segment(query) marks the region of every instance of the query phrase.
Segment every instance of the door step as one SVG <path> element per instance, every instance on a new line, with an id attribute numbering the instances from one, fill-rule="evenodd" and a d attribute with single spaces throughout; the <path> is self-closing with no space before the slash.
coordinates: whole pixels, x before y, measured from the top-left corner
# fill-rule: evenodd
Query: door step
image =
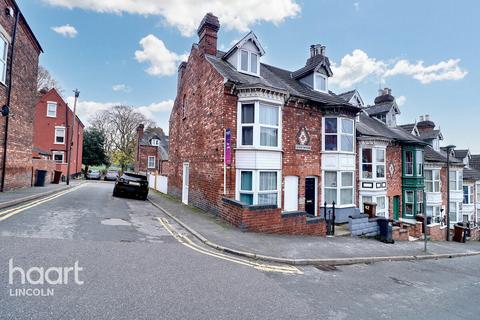
<path id="1" fill-rule="evenodd" d="M 342 224 L 340 225 L 335 225 L 335 236 L 337 237 L 350 236 L 351 234 L 350 230 L 349 229 L 348 224 Z"/>

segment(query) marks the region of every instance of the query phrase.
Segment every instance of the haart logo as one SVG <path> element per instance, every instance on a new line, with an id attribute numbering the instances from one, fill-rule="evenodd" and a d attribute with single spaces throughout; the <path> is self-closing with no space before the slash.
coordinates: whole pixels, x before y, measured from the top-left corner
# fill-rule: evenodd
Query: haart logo
<path id="1" fill-rule="evenodd" d="M 79 272 L 84 270 L 79 265 L 78 261 L 75 262 L 73 267 L 50 267 L 45 269 L 44 267 L 32 267 L 26 270 L 19 266 L 14 266 L 13 258 L 9 258 L 9 286 L 22 285 L 22 288 L 10 288 L 10 296 L 54 296 L 54 289 L 49 287 L 45 287 L 45 285 L 66 285 L 70 283 L 74 283 L 78 285 L 83 285 L 84 281 L 80 280 Z M 25 285 L 42 286 L 41 288 L 35 288 L 25 287 Z"/>

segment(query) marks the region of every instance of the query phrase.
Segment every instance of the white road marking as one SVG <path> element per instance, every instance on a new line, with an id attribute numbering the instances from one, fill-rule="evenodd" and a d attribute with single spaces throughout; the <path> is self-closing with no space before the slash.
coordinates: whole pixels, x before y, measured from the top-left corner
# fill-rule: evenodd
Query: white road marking
<path id="1" fill-rule="evenodd" d="M 38 199 L 23 205 L 5 210 L 0 212 L 0 221 L 6 220 L 7 219 L 15 215 L 16 214 L 31 208 L 47 202 L 62 196 L 68 193 L 75 191 L 81 187 L 82 187 L 87 184 L 83 182 L 83 184 L 73 187 L 72 188 L 53 195 L 51 196 L 47 196 L 46 198 Z"/>
<path id="2" fill-rule="evenodd" d="M 304 273 L 294 266 L 285 266 L 262 264 L 258 263 L 245 259 L 229 256 L 221 253 L 206 249 L 196 244 L 191 240 L 187 237 L 180 234 L 173 229 L 167 219 L 157 217 L 157 219 L 168 232 L 178 241 L 182 244 L 200 253 L 214 257 L 220 259 L 255 268 L 256 269 L 269 272 L 276 272 L 290 274 L 302 274 Z"/>

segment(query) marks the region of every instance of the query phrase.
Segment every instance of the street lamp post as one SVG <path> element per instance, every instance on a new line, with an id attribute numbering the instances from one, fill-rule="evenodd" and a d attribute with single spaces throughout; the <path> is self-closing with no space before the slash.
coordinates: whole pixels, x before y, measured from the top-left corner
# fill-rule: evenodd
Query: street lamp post
<path id="1" fill-rule="evenodd" d="M 450 174 L 450 154 L 453 149 L 457 146 L 452 145 L 448 145 L 446 148 L 447 152 L 447 198 L 446 219 L 446 226 L 447 224 L 446 231 L 446 241 L 450 241 L 450 230 L 449 232 L 450 224 Z"/>
<path id="2" fill-rule="evenodd" d="M 77 88 L 73 91 L 75 95 L 73 114 L 72 129 L 70 134 L 70 138 L 69 142 L 68 151 L 67 172 L 66 183 L 68 186 L 70 182 L 70 174 L 71 154 L 72 150 L 74 133 L 76 118 L 76 110 L 77 102 L 80 92 Z M 78 144 L 78 139 L 77 142 Z M 77 160 L 78 162 L 78 157 Z"/>

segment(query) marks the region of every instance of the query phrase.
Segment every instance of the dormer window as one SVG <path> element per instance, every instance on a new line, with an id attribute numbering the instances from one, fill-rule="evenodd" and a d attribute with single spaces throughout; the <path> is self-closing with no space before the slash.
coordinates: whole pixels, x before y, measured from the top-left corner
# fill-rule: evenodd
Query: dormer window
<path id="1" fill-rule="evenodd" d="M 327 76 L 320 73 L 315 73 L 314 78 L 314 90 L 322 92 L 326 92 L 328 91 L 327 84 L 328 80 Z"/>
<path id="2" fill-rule="evenodd" d="M 154 146 L 159 146 L 160 144 L 160 140 L 158 139 L 152 139 L 151 141 L 151 145 Z"/>
<path id="3" fill-rule="evenodd" d="M 250 74 L 258 76 L 259 62 L 258 55 L 255 53 L 245 50 L 240 50 L 240 58 L 239 67 L 240 65 L 239 71 Z"/>

